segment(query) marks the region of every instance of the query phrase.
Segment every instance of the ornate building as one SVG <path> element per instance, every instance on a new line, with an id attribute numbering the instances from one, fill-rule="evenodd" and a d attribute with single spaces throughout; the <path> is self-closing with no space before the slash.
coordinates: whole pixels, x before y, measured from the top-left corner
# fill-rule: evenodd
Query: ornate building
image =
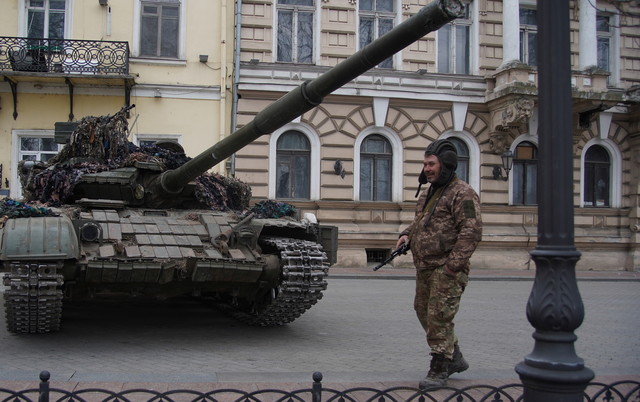
<path id="1" fill-rule="evenodd" d="M 537 58 L 537 19 L 535 2 L 522 0 L 474 0 L 468 7 L 465 16 L 428 35 L 327 97 L 323 103 L 298 119 L 238 152 L 228 165 L 230 173 L 252 185 L 254 197 L 289 201 L 304 211 L 315 212 L 321 222 L 339 226 L 338 265 L 363 267 L 387 256 L 399 233 L 411 220 L 424 149 L 438 138 L 452 138 L 459 152 L 458 174 L 480 193 L 484 223 L 484 237 L 471 262 L 475 268 L 533 268 L 529 254 L 537 242 Z M 637 32 L 638 8 L 631 10 L 636 17 L 620 12 L 611 2 L 580 0 L 571 2 L 573 109 L 567 112 L 573 114 L 575 246 L 583 253 L 576 269 L 638 270 L 640 263 L 640 113 L 638 85 L 640 81 L 640 40 Z M 298 85 L 321 74 L 419 10 L 426 1 L 404 0 L 243 0 L 237 4 L 237 43 L 234 115 L 236 127 L 247 123 L 255 113 Z M 395 264 L 411 264 L 410 256 L 396 259 Z"/>

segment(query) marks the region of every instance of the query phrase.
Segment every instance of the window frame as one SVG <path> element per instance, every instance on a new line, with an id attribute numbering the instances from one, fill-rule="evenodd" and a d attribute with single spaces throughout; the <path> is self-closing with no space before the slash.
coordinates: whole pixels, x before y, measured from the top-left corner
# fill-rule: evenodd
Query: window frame
<path id="1" fill-rule="evenodd" d="M 28 37 L 28 18 L 29 0 L 18 0 L 18 12 L 19 24 L 18 28 L 19 36 Z M 63 39 L 71 37 L 72 27 L 72 16 L 73 0 L 65 0 L 64 22 L 63 35 Z M 45 0 L 48 5 L 49 0 Z M 49 36 L 45 35 L 46 39 Z"/>
<path id="2" fill-rule="evenodd" d="M 516 190 L 514 182 L 515 175 L 516 157 L 516 148 L 524 143 L 528 143 L 532 144 L 535 148 L 537 153 L 539 153 L 539 146 L 537 138 L 531 135 L 524 135 L 516 139 L 512 144 L 510 148 L 514 155 L 513 164 L 512 168 L 509 174 L 509 183 L 510 201 L 510 205 L 517 206 L 531 206 L 538 205 L 537 200 L 537 192 L 538 158 L 535 159 L 536 163 L 536 180 L 534 180 L 534 184 L 536 188 L 536 204 L 528 204 L 523 201 L 526 199 L 525 194 L 522 194 L 523 203 L 515 203 L 516 195 Z"/>
<path id="3" fill-rule="evenodd" d="M 392 170 L 391 183 L 392 193 L 391 202 L 400 202 L 404 199 L 403 190 L 404 167 L 402 158 L 403 152 L 403 145 L 398 135 L 393 131 L 387 127 L 375 126 L 370 126 L 359 133 L 354 144 L 353 151 L 354 164 L 353 175 L 353 201 L 360 201 L 360 151 L 362 142 L 371 134 L 377 134 L 386 138 L 392 146 Z M 420 173 L 416 171 L 416 177 Z"/>
<path id="4" fill-rule="evenodd" d="M 275 24 L 274 35 L 274 58 L 276 63 L 288 63 L 315 64 L 316 58 L 316 38 L 317 34 L 316 30 L 317 20 L 317 4 L 319 0 L 313 0 L 313 5 L 309 6 L 305 5 L 283 4 L 276 0 Z M 297 34 L 299 23 L 299 17 L 300 13 L 311 13 L 312 17 L 312 24 L 311 33 L 312 37 L 310 38 L 311 46 L 311 55 L 309 61 L 299 61 L 300 56 L 298 46 L 300 39 Z M 280 34 L 279 28 L 281 25 L 279 22 L 281 11 L 285 11 L 292 12 L 291 49 L 292 61 L 287 61 L 279 60 Z"/>
<path id="5" fill-rule="evenodd" d="M 135 0 L 133 12 L 134 16 L 133 21 L 133 38 L 131 46 L 132 62 L 135 62 L 135 58 L 143 59 L 147 62 L 152 62 L 156 61 L 159 63 L 176 62 L 185 62 L 186 15 L 186 10 L 188 10 L 188 0 Z M 141 39 L 142 3 L 175 3 L 179 8 L 178 26 L 177 51 L 176 57 L 152 56 L 141 56 Z"/>
<path id="6" fill-rule="evenodd" d="M 607 78 L 607 83 L 609 87 L 614 87 L 618 84 L 619 78 L 619 61 L 620 57 L 619 44 L 619 32 L 617 15 L 604 11 L 598 11 L 596 15 L 596 19 L 601 18 L 607 18 L 609 30 L 607 31 L 602 31 L 598 30 L 598 24 L 596 21 L 596 29 L 597 55 L 596 57 L 597 67 L 606 71 L 610 74 Z M 609 47 L 607 55 L 608 59 L 608 64 L 607 68 L 603 68 L 600 64 L 600 52 L 599 45 L 601 40 L 606 39 Z"/>
<path id="7" fill-rule="evenodd" d="M 447 24 L 437 31 L 436 45 L 437 49 L 436 66 L 436 72 L 442 74 L 451 74 L 470 75 L 472 70 L 472 48 L 473 22 L 471 6 L 468 3 L 465 7 L 465 16 L 457 19 Z M 457 72 L 458 62 L 458 48 L 457 43 L 458 27 L 465 27 L 467 31 L 466 44 L 464 50 L 466 54 L 466 61 L 465 72 Z M 441 46 L 441 40 L 445 32 L 444 28 L 448 28 L 449 37 L 449 46 Z M 441 71 L 442 66 L 439 60 L 443 54 L 447 57 L 448 71 Z"/>
<path id="8" fill-rule="evenodd" d="M 55 135 L 54 130 L 12 130 L 12 156 L 10 172 L 10 198 L 19 199 L 23 196 L 18 173 L 18 163 L 22 160 L 21 156 L 23 153 L 20 148 L 22 138 L 47 138 L 54 139 Z M 58 152 L 62 149 L 63 144 L 57 144 Z"/>
<path id="9" fill-rule="evenodd" d="M 595 144 L 585 150 L 584 167 L 584 178 L 582 182 L 583 190 L 583 197 L 582 201 L 585 208 L 609 208 L 611 204 L 611 156 L 605 147 Z M 598 205 L 598 202 L 595 188 L 596 186 L 595 181 L 598 176 L 598 171 L 603 168 L 604 168 L 606 175 L 606 192 L 604 201 L 602 205 Z M 607 158 L 606 162 L 604 161 L 586 160 L 589 153 L 597 148 L 601 149 L 605 153 Z M 591 171 L 593 182 L 589 184 L 587 177 Z M 594 199 L 587 204 L 586 198 L 593 195 Z"/>
<path id="10" fill-rule="evenodd" d="M 598 145 L 604 148 L 608 153 L 610 158 L 609 199 L 610 204 L 608 208 L 620 208 L 622 204 L 622 155 L 617 145 L 609 139 L 593 138 L 585 144 L 582 150 L 580 164 L 580 207 L 585 208 L 594 208 L 585 204 L 584 200 L 585 198 L 584 188 L 585 176 L 585 161 L 586 153 L 591 146 Z"/>
<path id="11" fill-rule="evenodd" d="M 469 148 L 466 143 L 466 142 L 455 136 L 450 136 L 452 137 L 448 137 L 448 140 L 453 143 L 454 147 L 456 148 L 457 160 L 458 161 L 456 171 L 457 176 L 462 180 L 469 183 L 470 171 L 470 166 L 469 166 L 471 158 Z M 464 146 L 467 155 L 461 155 L 458 149 L 459 148 L 458 144 Z M 460 170 L 464 166 L 464 176 L 461 177 Z"/>
<path id="12" fill-rule="evenodd" d="M 377 0 L 371 0 L 373 4 L 372 10 L 364 10 L 360 8 L 361 3 L 358 1 L 357 18 L 357 50 L 359 51 L 367 45 L 381 36 L 380 31 L 380 20 L 391 20 L 393 25 L 392 25 L 391 29 L 395 28 L 399 23 L 398 16 L 400 7 L 395 0 L 390 0 L 393 8 L 392 11 L 377 10 L 375 6 Z M 361 22 L 363 16 L 369 19 L 373 19 L 373 28 L 372 26 L 373 35 L 372 40 L 363 45 L 361 35 Z M 400 52 L 391 56 L 375 66 L 375 68 L 396 69 L 398 64 L 397 57 Z M 388 67 L 387 64 L 391 64 Z"/>
<path id="13" fill-rule="evenodd" d="M 277 179 L 276 175 L 277 161 L 277 143 L 280 136 L 289 131 L 297 131 L 305 135 L 309 141 L 311 147 L 310 154 L 310 193 L 309 200 L 319 200 L 320 196 L 320 149 L 321 145 L 319 137 L 311 127 L 303 123 L 297 122 L 292 122 L 273 132 L 269 140 L 268 169 L 268 197 L 271 199 L 276 199 L 276 190 Z"/>
<path id="14" fill-rule="evenodd" d="M 370 199 L 364 200 L 362 198 L 362 182 L 363 178 L 361 173 L 359 179 L 360 183 L 359 196 L 360 201 L 383 202 L 391 202 L 393 195 L 393 148 L 389 140 L 385 136 L 375 133 L 371 133 L 364 138 L 360 144 L 360 171 L 362 173 L 363 159 L 371 159 L 372 161 L 371 188 Z M 387 195 L 387 199 L 378 199 L 377 183 L 379 182 L 380 174 L 378 170 L 376 161 L 380 161 L 381 160 L 386 160 L 389 164 L 389 172 L 387 172 L 387 178 L 389 182 Z M 363 147 L 367 141 L 374 139 L 375 136 L 383 140 L 386 148 L 390 149 L 388 153 L 368 152 L 363 152 Z"/>
<path id="15" fill-rule="evenodd" d="M 475 137 L 465 131 L 448 131 L 443 133 L 440 139 L 449 139 L 454 138 L 465 144 L 469 153 L 468 177 L 469 181 L 467 183 L 480 195 L 480 154 L 481 156 L 480 148 Z"/>
<path id="16" fill-rule="evenodd" d="M 306 200 L 310 199 L 311 187 L 311 144 L 307 137 L 301 132 L 297 130 L 288 130 L 279 136 L 276 142 L 276 200 Z M 302 149 L 297 149 L 280 148 L 279 143 L 285 137 L 292 134 L 297 135 L 306 141 L 305 146 L 308 148 Z M 289 173 L 294 173 L 289 175 L 289 185 L 287 191 L 287 196 L 281 196 L 279 193 L 279 179 L 278 174 L 280 170 L 280 166 L 286 162 L 289 167 Z M 305 194 L 300 195 L 296 188 L 300 187 L 294 170 L 299 158 L 303 158 L 308 170 L 304 176 L 305 188 L 301 191 Z"/>
<path id="17" fill-rule="evenodd" d="M 524 4 L 519 5 L 519 16 L 522 9 L 533 10 L 536 12 L 536 25 L 529 24 L 523 23 L 521 20 L 519 23 L 519 35 L 520 51 L 519 49 L 520 57 L 520 61 L 528 65 L 533 67 L 537 67 L 537 52 L 536 57 L 535 64 L 531 64 L 530 60 L 529 49 L 531 47 L 529 43 L 529 34 L 535 34 L 536 43 L 538 39 L 537 14 L 537 9 L 534 5 Z M 538 48 L 535 45 L 534 48 Z"/>
<path id="18" fill-rule="evenodd" d="M 141 146 L 141 141 L 151 141 L 155 142 L 160 141 L 173 141 L 181 145 L 182 145 L 182 136 L 178 134 L 134 134 L 133 138 L 134 142 L 137 146 Z"/>

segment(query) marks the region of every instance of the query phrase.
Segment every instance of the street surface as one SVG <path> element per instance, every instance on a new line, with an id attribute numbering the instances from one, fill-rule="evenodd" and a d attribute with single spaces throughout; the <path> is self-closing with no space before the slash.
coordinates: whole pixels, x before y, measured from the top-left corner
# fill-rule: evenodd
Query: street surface
<path id="1" fill-rule="evenodd" d="M 53 381 L 199 382 L 234 381 L 309 382 L 314 371 L 322 371 L 325 381 L 338 382 L 371 381 L 417 381 L 423 377 L 428 363 L 428 355 L 424 334 L 413 312 L 414 281 L 409 279 L 344 279 L 330 277 L 328 289 L 320 302 L 296 321 L 286 326 L 274 328 L 255 328 L 246 326 L 190 299 L 154 303 L 99 304 L 93 303 L 82 306 L 65 306 L 62 331 L 53 334 L 20 336 L 6 333 L 3 319 L 0 328 L 0 380 L 36 380 L 41 369 L 51 371 Z M 526 318 L 525 308 L 533 282 L 529 280 L 517 281 L 472 281 L 463 297 L 461 309 L 456 319 L 456 327 L 463 353 L 472 367 L 466 372 L 454 375 L 451 379 L 518 379 L 513 367 L 533 350 L 532 328 Z M 579 281 L 578 285 L 585 305 L 585 321 L 577 331 L 576 352 L 597 375 L 640 375 L 640 282 Z"/>

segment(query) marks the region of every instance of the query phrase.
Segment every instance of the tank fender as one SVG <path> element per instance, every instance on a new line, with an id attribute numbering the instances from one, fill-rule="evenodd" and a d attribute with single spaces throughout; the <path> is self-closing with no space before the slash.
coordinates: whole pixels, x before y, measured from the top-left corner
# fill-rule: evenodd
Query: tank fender
<path id="1" fill-rule="evenodd" d="M 78 259 L 80 252 L 79 242 L 72 221 L 65 215 L 54 217 L 35 217 L 11 219 L 7 220 L 3 229 L 0 233 L 0 256 L 2 260 Z"/>

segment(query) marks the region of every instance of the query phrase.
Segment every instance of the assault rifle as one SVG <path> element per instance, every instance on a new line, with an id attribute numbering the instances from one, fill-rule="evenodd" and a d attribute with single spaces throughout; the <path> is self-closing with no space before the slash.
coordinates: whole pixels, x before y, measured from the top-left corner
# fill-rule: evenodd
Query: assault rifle
<path id="1" fill-rule="evenodd" d="M 404 242 L 396 249 L 383 261 L 373 268 L 374 271 L 376 271 L 393 260 L 393 259 L 399 255 L 403 255 L 406 254 L 409 249 L 409 242 Z"/>

